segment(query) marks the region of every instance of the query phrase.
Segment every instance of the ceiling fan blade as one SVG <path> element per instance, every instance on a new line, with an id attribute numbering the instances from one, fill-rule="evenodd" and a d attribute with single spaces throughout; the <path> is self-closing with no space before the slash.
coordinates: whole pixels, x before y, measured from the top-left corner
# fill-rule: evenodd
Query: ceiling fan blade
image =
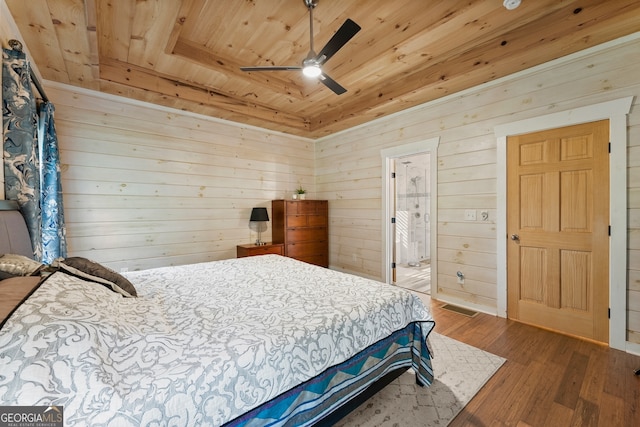
<path id="1" fill-rule="evenodd" d="M 250 71 L 279 71 L 296 70 L 300 70 L 303 68 L 299 66 L 256 66 L 254 67 L 240 67 L 241 70 L 249 72 Z"/>
<path id="2" fill-rule="evenodd" d="M 347 90 L 323 72 L 318 78 L 321 82 L 335 93 L 338 95 L 340 95 L 346 92 Z"/>
<path id="3" fill-rule="evenodd" d="M 319 65 L 321 65 L 329 59 L 353 37 L 361 28 L 359 25 L 350 19 L 347 19 L 337 32 L 333 36 L 322 49 L 316 57 Z"/>

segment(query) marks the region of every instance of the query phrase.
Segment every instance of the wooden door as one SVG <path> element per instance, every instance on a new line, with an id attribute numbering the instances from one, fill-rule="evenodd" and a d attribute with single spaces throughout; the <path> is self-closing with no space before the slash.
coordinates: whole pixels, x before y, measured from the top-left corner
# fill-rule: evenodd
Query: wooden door
<path id="1" fill-rule="evenodd" d="M 608 343 L 609 333 L 608 309 L 609 304 L 609 124 L 607 120 L 507 138 L 507 150 L 507 233 L 507 280 L 508 318 L 569 334 Z"/>

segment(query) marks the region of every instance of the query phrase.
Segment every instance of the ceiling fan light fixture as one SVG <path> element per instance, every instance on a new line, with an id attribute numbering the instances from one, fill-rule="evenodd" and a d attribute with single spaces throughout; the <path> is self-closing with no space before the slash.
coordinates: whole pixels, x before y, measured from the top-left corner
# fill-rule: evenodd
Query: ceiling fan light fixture
<path id="1" fill-rule="evenodd" d="M 513 10 L 517 8 L 520 5 L 521 1 L 522 0 L 504 0 L 503 5 L 507 10 Z"/>
<path id="2" fill-rule="evenodd" d="M 302 70 L 303 74 L 308 77 L 313 78 L 317 78 L 323 73 L 318 65 L 305 65 Z"/>

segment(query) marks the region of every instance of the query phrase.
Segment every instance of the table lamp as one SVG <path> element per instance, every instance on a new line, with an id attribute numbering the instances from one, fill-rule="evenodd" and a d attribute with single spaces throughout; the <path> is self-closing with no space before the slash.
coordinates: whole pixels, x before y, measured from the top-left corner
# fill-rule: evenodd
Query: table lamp
<path id="1" fill-rule="evenodd" d="M 263 207 L 254 207 L 251 212 L 250 223 L 254 223 L 258 233 L 258 237 L 255 243 L 257 245 L 265 245 L 266 243 L 262 241 L 261 237 L 262 231 L 267 230 L 267 224 L 266 224 L 269 220 L 267 208 Z"/>

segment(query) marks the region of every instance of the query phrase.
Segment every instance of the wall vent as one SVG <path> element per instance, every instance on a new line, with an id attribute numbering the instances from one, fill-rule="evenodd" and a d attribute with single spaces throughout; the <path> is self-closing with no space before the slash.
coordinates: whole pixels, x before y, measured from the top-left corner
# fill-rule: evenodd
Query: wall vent
<path id="1" fill-rule="evenodd" d="M 468 309 L 450 304 L 446 304 L 442 306 L 441 307 L 441 308 L 464 315 L 470 317 L 475 317 L 478 313 L 478 312 Z"/>

